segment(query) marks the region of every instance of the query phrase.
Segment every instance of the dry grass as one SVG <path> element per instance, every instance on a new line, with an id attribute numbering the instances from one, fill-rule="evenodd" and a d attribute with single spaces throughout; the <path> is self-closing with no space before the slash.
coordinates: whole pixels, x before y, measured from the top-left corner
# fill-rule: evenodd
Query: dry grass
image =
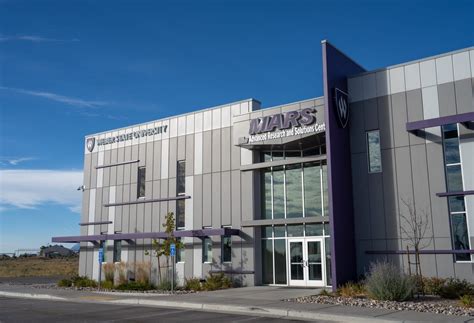
<path id="1" fill-rule="evenodd" d="M 68 276 L 77 275 L 78 271 L 79 261 L 79 257 L 59 259 L 52 259 L 37 257 L 30 257 L 26 258 L 6 259 L 0 260 L 0 277 L 36 277 L 59 276 Z"/>

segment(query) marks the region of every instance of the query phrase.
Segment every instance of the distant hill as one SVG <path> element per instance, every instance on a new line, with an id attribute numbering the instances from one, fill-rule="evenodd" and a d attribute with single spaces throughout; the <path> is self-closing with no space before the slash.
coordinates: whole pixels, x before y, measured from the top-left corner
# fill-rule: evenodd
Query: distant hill
<path id="1" fill-rule="evenodd" d="M 70 249 L 76 253 L 78 253 L 80 250 L 80 244 L 78 243 L 74 245 L 70 248 Z"/>

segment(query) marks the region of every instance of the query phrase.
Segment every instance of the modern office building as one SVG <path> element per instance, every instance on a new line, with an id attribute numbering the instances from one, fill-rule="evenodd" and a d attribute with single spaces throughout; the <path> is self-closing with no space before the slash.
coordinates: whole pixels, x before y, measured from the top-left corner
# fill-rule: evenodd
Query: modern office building
<path id="1" fill-rule="evenodd" d="M 421 229 L 421 268 L 426 276 L 465 278 L 474 282 L 474 47 L 369 72 L 324 40 L 322 44 L 324 96 L 264 109 L 257 100 L 250 99 L 146 123 L 86 136 L 84 144 L 84 182 L 81 235 L 76 237 L 55 237 L 53 242 L 81 242 L 79 274 L 99 278 L 98 246 L 104 246 L 107 262 L 125 261 L 131 263 L 150 261 L 154 273 L 157 266 L 156 258 L 146 254 L 152 240 L 165 237 L 162 225 L 167 212 L 173 212 L 176 219 L 176 234 L 186 247 L 178 252 L 176 269 L 180 280 L 186 277 L 204 277 L 210 272 L 225 272 L 246 285 L 337 286 L 364 274 L 372 260 L 388 258 L 408 272 L 406 249 L 413 251 L 410 241 L 414 218 Z"/>

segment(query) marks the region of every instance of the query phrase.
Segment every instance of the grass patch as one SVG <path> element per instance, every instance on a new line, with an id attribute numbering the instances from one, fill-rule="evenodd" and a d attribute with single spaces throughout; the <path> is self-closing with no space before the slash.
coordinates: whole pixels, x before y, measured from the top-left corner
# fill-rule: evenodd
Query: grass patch
<path id="1" fill-rule="evenodd" d="M 10 278 L 13 277 L 39 277 L 62 276 L 68 277 L 77 274 L 79 263 L 79 257 L 63 258 L 53 258 L 31 257 L 22 258 L 0 259 L 0 277 Z"/>

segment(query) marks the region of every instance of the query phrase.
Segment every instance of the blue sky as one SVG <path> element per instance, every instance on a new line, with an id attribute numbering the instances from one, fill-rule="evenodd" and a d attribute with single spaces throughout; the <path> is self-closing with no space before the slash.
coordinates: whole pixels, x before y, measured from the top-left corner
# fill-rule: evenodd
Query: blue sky
<path id="1" fill-rule="evenodd" d="M 76 235 L 79 231 L 81 193 L 75 189 L 82 184 L 83 138 L 87 134 L 252 97 L 258 99 L 266 107 L 322 95 L 321 51 L 320 40 L 327 39 L 369 70 L 474 45 L 474 5 L 472 1 L 275 1 L 42 1 L 0 0 L 0 252 L 10 252 L 18 248 L 34 248 L 50 242 L 51 236 Z"/>

